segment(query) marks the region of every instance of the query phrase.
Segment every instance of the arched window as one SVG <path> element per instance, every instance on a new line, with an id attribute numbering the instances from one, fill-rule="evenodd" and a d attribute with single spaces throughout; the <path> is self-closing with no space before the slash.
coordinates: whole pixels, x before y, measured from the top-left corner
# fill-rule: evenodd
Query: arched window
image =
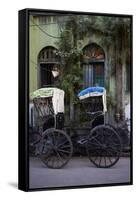
<path id="1" fill-rule="evenodd" d="M 40 51 L 38 58 L 39 68 L 39 87 L 41 87 L 56 86 L 58 83 L 58 77 L 59 73 L 58 71 L 59 65 L 59 56 L 55 54 L 57 49 L 51 46 L 49 46 L 44 48 Z M 54 76 L 54 74 L 57 74 L 57 76 Z M 57 73 L 54 73 L 55 72 Z"/>
<path id="2" fill-rule="evenodd" d="M 83 48 L 83 61 L 82 65 L 83 69 L 83 86 L 84 88 L 92 86 L 104 86 L 104 65 L 105 55 L 103 49 L 98 45 L 94 43 L 88 45 Z"/>
<path id="3" fill-rule="evenodd" d="M 46 47 L 40 51 L 38 58 L 39 62 L 49 62 L 53 63 L 54 62 L 58 62 L 59 61 L 59 57 L 56 55 L 56 51 L 57 49 L 51 46 L 47 46 L 49 47 Z"/>

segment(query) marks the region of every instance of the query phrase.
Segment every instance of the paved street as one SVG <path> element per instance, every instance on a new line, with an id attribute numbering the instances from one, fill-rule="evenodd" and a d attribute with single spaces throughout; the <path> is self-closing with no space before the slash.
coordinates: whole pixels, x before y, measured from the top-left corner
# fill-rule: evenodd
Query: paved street
<path id="1" fill-rule="evenodd" d="M 87 157 L 73 157 L 65 167 L 61 169 L 49 169 L 37 158 L 30 158 L 30 188 L 38 188 L 49 187 L 68 186 L 85 185 L 98 184 L 111 183 L 115 183 L 128 182 L 130 178 L 130 162 L 129 158 L 124 158 L 126 157 L 120 158 L 120 159 L 116 165 L 111 168 L 104 169 L 102 168 L 97 168 L 91 163 Z"/>

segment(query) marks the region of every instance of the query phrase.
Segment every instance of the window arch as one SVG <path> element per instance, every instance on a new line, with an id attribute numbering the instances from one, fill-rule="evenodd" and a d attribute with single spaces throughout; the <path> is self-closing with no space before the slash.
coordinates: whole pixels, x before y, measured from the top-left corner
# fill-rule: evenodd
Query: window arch
<path id="1" fill-rule="evenodd" d="M 105 55 L 104 51 L 100 46 L 95 43 L 92 43 L 88 45 L 83 48 L 83 57 L 84 59 L 88 59 L 90 62 L 93 61 L 91 62 L 96 61 L 104 61 L 105 57 Z"/>
<path id="2" fill-rule="evenodd" d="M 100 46 L 95 43 L 91 43 L 83 48 L 83 60 L 82 64 L 83 70 L 83 86 L 84 88 L 92 86 L 104 86 L 104 65 L 105 55 L 104 51 Z"/>
<path id="3" fill-rule="evenodd" d="M 58 62 L 59 60 L 59 56 L 57 55 L 56 54 L 57 49 L 51 46 L 48 46 L 44 48 L 40 51 L 38 58 L 39 62 Z"/>

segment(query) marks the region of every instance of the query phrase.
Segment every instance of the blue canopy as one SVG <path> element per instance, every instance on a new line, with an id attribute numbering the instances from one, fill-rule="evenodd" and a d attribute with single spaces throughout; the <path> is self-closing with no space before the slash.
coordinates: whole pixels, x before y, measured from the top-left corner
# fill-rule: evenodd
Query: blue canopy
<path id="1" fill-rule="evenodd" d="M 78 96 L 80 100 L 81 100 L 91 97 L 98 96 L 102 96 L 103 106 L 103 111 L 106 112 L 107 111 L 106 102 L 106 91 L 104 87 L 89 87 L 79 92 Z"/>
<path id="2" fill-rule="evenodd" d="M 103 95 L 103 94 L 105 90 L 105 88 L 103 87 L 89 87 L 83 90 L 78 93 L 78 97 L 84 96 L 84 95 L 92 93 L 97 94 Z"/>

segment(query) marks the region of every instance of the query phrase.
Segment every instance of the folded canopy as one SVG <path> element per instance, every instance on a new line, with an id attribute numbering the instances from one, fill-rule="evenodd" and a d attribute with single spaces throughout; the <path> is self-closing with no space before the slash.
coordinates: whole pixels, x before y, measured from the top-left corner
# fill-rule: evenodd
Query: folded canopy
<path id="1" fill-rule="evenodd" d="M 106 102 L 106 91 L 104 87 L 89 87 L 79 92 L 78 95 L 79 99 L 81 100 L 91 97 L 98 96 L 102 96 L 103 102 L 103 109 L 104 107 L 103 111 L 106 112 L 107 111 Z"/>
<path id="2" fill-rule="evenodd" d="M 55 88 L 41 88 L 39 89 L 38 89 L 30 94 L 30 99 L 33 99 L 39 97 L 49 97 L 53 96 L 54 89 L 57 89 Z"/>
<path id="3" fill-rule="evenodd" d="M 62 112 L 63 114 L 64 110 L 64 91 L 60 89 L 56 88 L 41 88 L 35 91 L 30 94 L 30 99 L 33 100 L 35 98 L 39 98 L 37 97 L 44 98 L 52 97 L 52 101 L 54 110 L 54 113 L 57 114 L 58 112 Z"/>

